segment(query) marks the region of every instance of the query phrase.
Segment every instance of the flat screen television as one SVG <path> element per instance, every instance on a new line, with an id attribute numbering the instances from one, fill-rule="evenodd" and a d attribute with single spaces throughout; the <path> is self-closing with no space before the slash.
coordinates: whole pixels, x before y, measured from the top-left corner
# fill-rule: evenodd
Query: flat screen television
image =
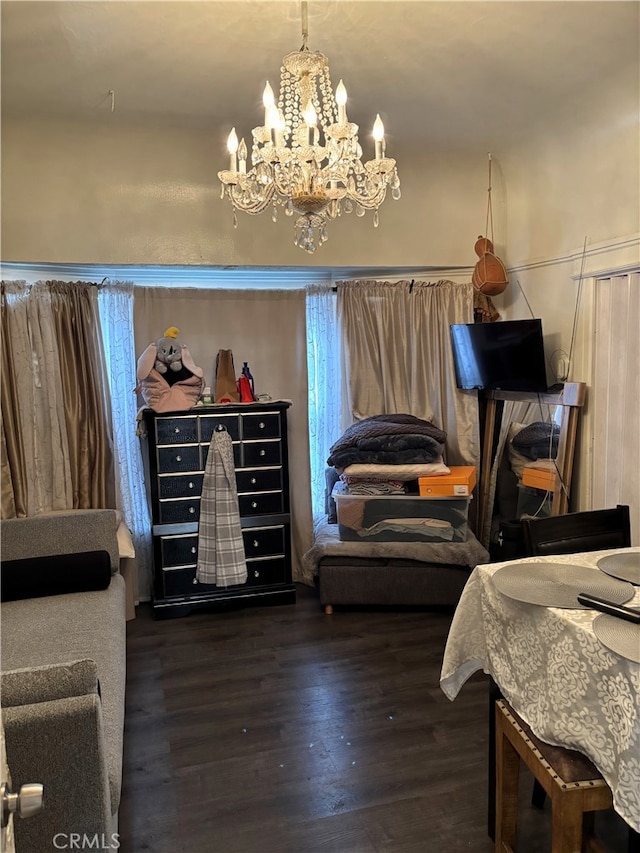
<path id="1" fill-rule="evenodd" d="M 450 328 L 457 387 L 461 389 L 475 389 L 526 392 L 546 392 L 547 382 L 543 342 L 542 323 L 540 319 L 521 320 L 466 324 L 452 324 Z"/>

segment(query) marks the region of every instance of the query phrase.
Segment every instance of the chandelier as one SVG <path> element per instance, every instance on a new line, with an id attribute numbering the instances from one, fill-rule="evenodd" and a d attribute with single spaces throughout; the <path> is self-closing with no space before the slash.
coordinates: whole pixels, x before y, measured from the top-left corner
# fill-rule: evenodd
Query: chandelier
<path id="1" fill-rule="evenodd" d="M 363 216 L 367 210 L 374 210 L 373 225 L 379 227 L 378 209 L 385 198 L 388 186 L 394 199 L 400 199 L 400 183 L 394 159 L 386 157 L 383 123 L 378 114 L 373 125 L 374 158 L 363 164 L 363 152 L 358 140 L 358 126 L 347 119 L 347 91 L 341 79 L 333 93 L 326 55 L 307 48 L 308 32 L 307 2 L 301 2 L 302 42 L 301 50 L 287 54 L 282 63 L 278 101 L 268 81 L 263 94 L 264 124 L 252 129 L 251 168 L 248 170 L 248 150 L 244 138 L 239 141 L 234 127 L 228 136 L 229 168 L 217 173 L 221 183 L 221 198 L 228 197 L 233 209 L 233 225 L 237 228 L 237 210 L 258 215 L 271 206 L 273 222 L 277 221 L 278 207 L 283 207 L 286 216 L 296 215 L 294 244 L 310 253 L 327 241 L 327 222 L 354 210 L 357 216 Z"/>

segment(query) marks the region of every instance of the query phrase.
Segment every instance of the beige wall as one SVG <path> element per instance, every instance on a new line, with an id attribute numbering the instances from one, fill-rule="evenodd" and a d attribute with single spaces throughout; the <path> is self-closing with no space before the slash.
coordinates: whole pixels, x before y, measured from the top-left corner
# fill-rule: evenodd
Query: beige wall
<path id="1" fill-rule="evenodd" d="M 3 125 L 3 183 L 2 236 L 3 260 L 60 263 L 242 265 L 403 266 L 474 264 L 473 244 L 479 227 L 484 224 L 485 176 L 484 152 L 474 159 L 466 155 L 443 153 L 417 157 L 397 152 L 402 184 L 403 199 L 396 202 L 389 197 L 380 212 L 380 228 L 374 229 L 371 213 L 360 219 L 352 214 L 329 226 L 329 241 L 312 257 L 293 245 L 293 219 L 285 217 L 280 208 L 280 221 L 274 225 L 268 212 L 260 216 L 238 215 L 239 227 L 234 231 L 230 204 L 221 200 L 217 170 L 225 166 L 224 151 L 218 150 L 217 135 L 175 128 L 155 129 L 126 126 L 77 126 L 33 120 L 15 120 Z"/>
<path id="2" fill-rule="evenodd" d="M 233 229 L 230 205 L 221 199 L 217 170 L 225 166 L 221 129 L 208 130 L 122 125 L 115 113 L 112 121 L 94 125 L 2 118 L 2 260 L 7 261 L 140 265 L 155 264 L 294 266 L 472 266 L 477 259 L 472 247 L 478 234 L 484 233 L 487 195 L 487 150 L 470 150 L 463 139 L 454 140 L 446 151 L 412 150 L 391 145 L 398 160 L 403 194 L 399 202 L 388 199 L 380 210 L 381 226 L 374 230 L 370 213 L 360 220 L 352 214 L 329 226 L 329 241 L 312 257 L 293 246 L 293 220 L 281 214 L 276 225 L 268 213 L 255 217 L 238 214 L 239 228 Z M 602 81 L 602 91 L 586 93 L 565 115 L 540 115 L 535 130 L 506 146 L 500 133 L 491 141 L 495 247 L 510 267 L 565 256 L 582 247 L 585 237 L 596 243 L 638 232 L 640 222 L 638 124 L 639 83 L 636 63 L 630 63 L 617 79 Z"/>
<path id="3" fill-rule="evenodd" d="M 284 217 L 274 226 L 268 213 L 254 218 L 239 213 L 239 229 L 233 230 L 229 204 L 220 200 L 217 170 L 225 166 L 220 133 L 111 124 L 86 126 L 33 120 L 4 120 L 2 130 L 2 260 L 19 262 L 138 265 L 174 264 L 187 265 L 323 266 L 395 268 L 406 266 L 472 267 L 477 259 L 472 248 L 478 234 L 484 233 L 487 196 L 487 150 L 470 150 L 456 139 L 446 152 L 395 150 L 402 182 L 402 200 L 384 203 L 379 230 L 373 229 L 372 217 L 347 216 L 329 227 L 329 242 L 312 257 L 293 246 L 293 220 Z M 535 129 L 507 147 L 499 135 L 491 143 L 495 247 L 510 269 L 510 287 L 494 300 L 504 319 L 530 316 L 527 299 L 535 316 L 542 316 L 549 355 L 569 353 L 576 309 L 578 316 L 570 379 L 590 382 L 593 284 L 586 280 L 578 303 L 579 270 L 589 274 L 623 265 L 640 267 L 640 157 L 638 127 L 639 82 L 636 62 L 630 62 L 615 80 L 602 80 L 601 91 L 589 91 L 563 115 L 541 115 Z"/>

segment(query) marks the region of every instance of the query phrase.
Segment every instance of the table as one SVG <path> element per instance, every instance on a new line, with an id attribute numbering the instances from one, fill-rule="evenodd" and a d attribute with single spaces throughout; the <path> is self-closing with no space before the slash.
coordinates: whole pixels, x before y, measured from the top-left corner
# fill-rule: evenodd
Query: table
<path id="1" fill-rule="evenodd" d="M 475 672 L 482 670 L 491 676 L 506 699 L 540 739 L 553 745 L 573 748 L 589 756 L 611 788 L 615 810 L 636 832 L 640 832 L 640 665 L 612 652 L 599 641 L 592 629 L 596 611 L 536 606 L 516 601 L 498 592 L 491 580 L 496 571 L 509 563 L 495 563 L 475 567 L 464 589 L 452 621 L 443 659 L 440 686 L 449 699 L 454 700 L 463 685 Z M 597 560 L 620 549 L 557 556 L 526 558 L 526 562 L 559 562 L 590 567 L 597 571 Z M 639 586 L 627 606 L 640 607 L 640 590 Z"/>

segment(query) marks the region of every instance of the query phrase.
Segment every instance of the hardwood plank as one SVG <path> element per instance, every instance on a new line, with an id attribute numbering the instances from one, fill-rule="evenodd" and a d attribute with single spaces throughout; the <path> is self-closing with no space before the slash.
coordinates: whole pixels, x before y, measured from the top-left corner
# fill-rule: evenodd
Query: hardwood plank
<path id="1" fill-rule="evenodd" d="M 297 605 L 195 613 L 179 619 L 154 621 L 148 606 L 139 606 L 136 619 L 128 623 L 127 680 L 123 790 L 119 828 L 122 853 L 432 853 L 489 853 L 494 848 L 486 832 L 487 716 L 488 679 L 482 674 L 472 677 L 452 704 L 439 689 L 440 665 L 451 617 L 451 611 L 342 609 L 326 617 L 314 589 L 298 585 Z M 549 814 L 529 807 L 530 785 L 525 780 L 519 818 L 519 853 L 541 853 L 549 848 Z M 626 836 L 613 815 L 605 829 L 616 850 L 623 851 Z"/>

